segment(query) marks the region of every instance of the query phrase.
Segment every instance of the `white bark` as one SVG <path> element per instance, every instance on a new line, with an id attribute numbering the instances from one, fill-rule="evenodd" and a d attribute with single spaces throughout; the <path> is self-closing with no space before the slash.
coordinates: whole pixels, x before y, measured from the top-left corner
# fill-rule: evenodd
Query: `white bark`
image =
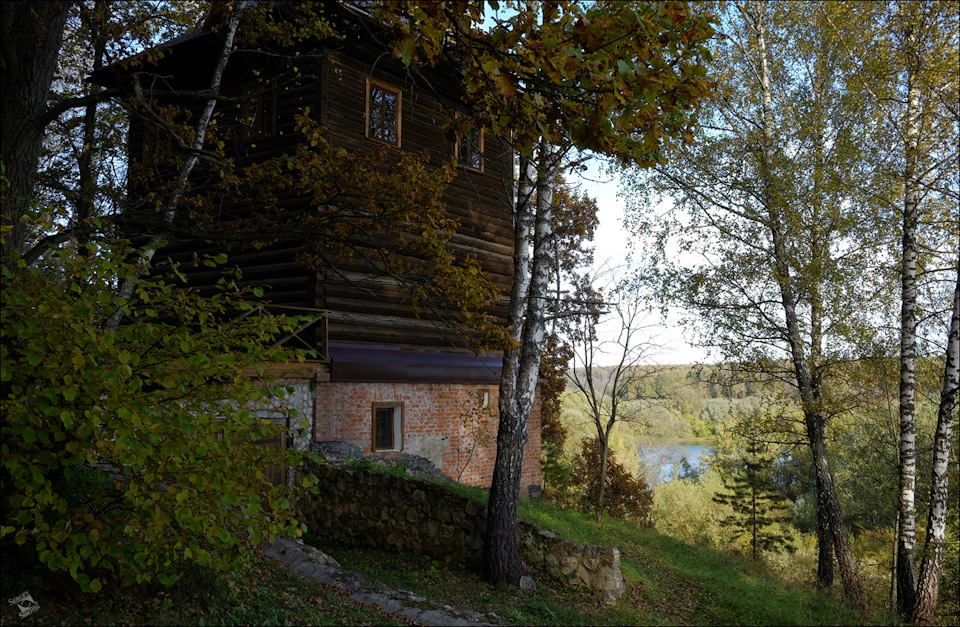
<path id="1" fill-rule="evenodd" d="M 905 159 L 901 283 L 899 426 L 900 430 L 899 451 L 899 505 L 900 527 L 897 563 L 898 603 L 901 614 L 912 606 L 916 588 L 916 522 L 915 499 L 916 472 L 915 373 L 917 321 L 916 315 L 917 299 L 917 226 L 921 184 L 919 169 L 919 140 L 921 119 L 920 90 L 914 68 L 907 67 L 908 103 L 903 125 L 904 155 Z"/>
<path id="2" fill-rule="evenodd" d="M 501 375 L 496 459 L 488 505 L 488 528 L 484 559 L 488 578 L 495 582 L 503 581 L 517 586 L 526 572 L 520 561 L 516 535 L 518 519 L 517 513 L 524 448 L 527 440 L 527 422 L 534 402 L 546 325 L 546 305 L 553 262 L 553 187 L 559 173 L 560 153 L 552 146 L 542 142 L 535 160 L 521 157 L 521 169 L 514 215 L 514 274 L 508 318 L 510 338 L 515 344 L 505 348 Z"/>
<path id="3" fill-rule="evenodd" d="M 960 385 L 960 259 L 958 259 L 957 274 L 948 339 L 937 425 L 934 444 L 934 455 L 927 529 L 924 555 L 919 574 L 915 598 L 910 610 L 910 617 L 913 622 L 924 624 L 933 624 L 938 598 L 939 585 L 946 535 L 949 477 L 948 472 L 953 430 L 956 419 L 957 396 Z"/>
<path id="4" fill-rule="evenodd" d="M 220 92 L 222 77 L 233 50 L 234 39 L 241 19 L 249 2 L 242 2 L 234 9 L 224 33 L 224 40 L 218 60 L 211 77 L 210 88 L 211 96 L 206 101 L 194 128 L 194 138 L 191 146 L 191 150 L 178 174 L 176 184 L 164 204 L 162 215 L 164 224 L 172 225 L 176 215 L 176 211 L 203 146 L 207 128 L 212 117 L 216 104 L 216 97 Z M 158 234 L 151 238 L 138 260 L 136 276 L 124 280 L 119 289 L 121 300 L 126 301 L 132 298 L 138 279 L 148 268 L 156 251 L 155 244 L 162 239 Z M 118 327 L 125 310 L 122 306 L 110 316 L 106 323 L 107 329 L 114 329 Z"/>

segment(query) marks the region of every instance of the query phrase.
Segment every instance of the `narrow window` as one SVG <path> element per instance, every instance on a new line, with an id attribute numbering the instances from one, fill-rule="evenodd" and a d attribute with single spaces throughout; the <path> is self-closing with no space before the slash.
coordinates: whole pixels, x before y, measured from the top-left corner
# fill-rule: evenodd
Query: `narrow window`
<path id="1" fill-rule="evenodd" d="M 396 404 L 378 404 L 373 405 L 373 423 L 372 427 L 373 437 L 373 450 L 402 450 L 402 405 Z"/>
<path id="2" fill-rule="evenodd" d="M 367 121 L 366 132 L 367 138 L 400 147 L 401 132 L 401 93 L 398 89 L 368 78 L 366 83 L 367 87 L 366 117 Z"/>
<path id="3" fill-rule="evenodd" d="M 269 85 L 265 87 L 262 85 L 252 84 L 245 85 L 242 92 L 245 99 L 241 107 L 240 129 L 242 141 L 248 142 L 274 136 L 276 132 L 276 90 Z"/>
<path id="4" fill-rule="evenodd" d="M 146 120 L 143 123 L 143 132 L 141 148 L 141 165 L 147 169 L 153 169 L 159 159 L 159 153 L 161 138 L 161 127 L 154 122 Z"/>
<path id="5" fill-rule="evenodd" d="M 471 126 L 467 132 L 459 136 L 456 145 L 456 158 L 459 165 L 467 169 L 482 172 L 483 168 L 483 132 L 481 128 Z"/>

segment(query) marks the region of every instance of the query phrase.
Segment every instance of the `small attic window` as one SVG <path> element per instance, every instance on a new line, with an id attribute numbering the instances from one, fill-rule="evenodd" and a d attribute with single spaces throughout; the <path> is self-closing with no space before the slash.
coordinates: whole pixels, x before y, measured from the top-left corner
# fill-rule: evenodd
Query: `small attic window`
<path id="1" fill-rule="evenodd" d="M 484 137 L 483 130 L 475 126 L 471 126 L 467 132 L 458 136 L 455 148 L 455 155 L 458 165 L 466 169 L 481 172 L 483 171 L 483 143 Z"/>
<path id="2" fill-rule="evenodd" d="M 265 86 L 261 84 L 249 83 L 242 88 L 242 95 L 246 98 L 241 106 L 240 117 L 240 129 L 241 141 L 248 142 L 274 136 L 276 132 L 276 114 L 277 102 L 276 91 L 271 83 Z"/>
<path id="3" fill-rule="evenodd" d="M 366 137 L 372 140 L 382 142 L 399 148 L 401 141 L 401 113 L 402 95 L 399 89 L 367 77 L 366 84 Z"/>

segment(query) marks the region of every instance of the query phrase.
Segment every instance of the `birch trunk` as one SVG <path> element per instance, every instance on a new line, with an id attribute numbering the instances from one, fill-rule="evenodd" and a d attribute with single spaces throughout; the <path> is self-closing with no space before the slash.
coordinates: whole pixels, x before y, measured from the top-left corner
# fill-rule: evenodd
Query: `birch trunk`
<path id="1" fill-rule="evenodd" d="M 232 52 L 234 39 L 242 16 L 247 6 L 247 2 L 241 2 L 233 11 L 224 34 L 220 55 L 211 77 L 210 88 L 212 96 L 204 103 L 204 107 L 194 127 L 194 137 L 190 151 L 178 174 L 175 186 L 164 204 L 162 211 L 162 224 L 173 225 L 178 205 L 202 150 L 207 129 L 216 105 L 216 94 L 219 94 L 222 77 Z M 121 300 L 129 300 L 133 295 L 138 279 L 147 269 L 156 251 L 155 245 L 163 238 L 159 235 L 154 235 L 150 239 L 137 263 L 137 275 L 124 280 L 119 288 Z M 106 329 L 117 329 L 124 313 L 122 306 L 110 316 L 106 323 Z M 136 95 L 142 99 L 139 88 L 135 87 Z"/>
<path id="2" fill-rule="evenodd" d="M 823 129 L 824 116 L 821 104 L 822 90 L 817 89 L 823 84 L 823 76 L 818 76 L 812 85 L 816 90 L 815 99 L 819 114 L 814 122 L 815 126 L 814 188 L 812 201 L 811 240 L 812 271 L 817 280 L 809 282 L 810 298 L 810 367 L 815 370 L 822 367 L 823 321 L 823 301 L 820 289 L 820 279 L 823 275 L 825 254 L 821 224 L 822 207 L 824 195 L 825 145 Z M 818 506 L 817 512 L 818 546 L 818 560 L 817 583 L 821 588 L 829 588 L 834 583 L 834 561 L 833 554 L 834 536 L 831 525 L 824 510 Z M 818 495 L 824 490 L 817 478 Z M 819 404 L 820 399 L 816 397 L 815 402 Z"/>
<path id="3" fill-rule="evenodd" d="M 913 72 L 907 68 L 908 98 L 903 134 L 905 162 L 901 281 L 900 375 L 899 386 L 899 499 L 900 531 L 897 541 L 897 608 L 899 614 L 906 615 L 913 603 L 916 590 L 916 527 L 915 494 L 917 461 L 916 456 L 915 393 L 917 269 L 917 225 L 921 185 L 919 170 L 920 90 Z"/>
<path id="4" fill-rule="evenodd" d="M 948 469 L 951 451 L 952 436 L 956 415 L 957 400 L 960 383 L 960 258 L 957 264 L 957 280 L 954 292 L 951 318 L 934 447 L 934 457 L 926 538 L 921 566 L 914 598 L 909 610 L 909 620 L 919 624 L 933 624 L 937 605 L 945 539 L 948 503 Z"/>
<path id="5" fill-rule="evenodd" d="M 508 321 L 515 345 L 505 348 L 499 399 L 500 420 L 497 437 L 497 451 L 488 505 L 487 536 L 484 548 L 484 565 L 487 578 L 493 583 L 504 582 L 517 586 L 528 573 L 520 561 L 517 540 L 517 509 L 520 496 L 523 451 L 527 438 L 527 421 L 535 398 L 543 340 L 546 326 L 546 307 L 552 265 L 553 225 L 552 205 L 553 187 L 558 174 L 559 155 L 554 147 L 542 142 L 538 154 L 539 168 L 535 168 L 532 160 L 522 158 L 514 223 L 515 264 Z"/>
<path id="6" fill-rule="evenodd" d="M 855 557 L 843 519 L 826 453 L 825 423 L 820 406 L 819 382 L 812 379 L 805 355 L 797 311 L 798 298 L 793 285 L 788 260 L 786 237 L 780 214 L 780 201 L 775 176 L 775 128 L 763 13 L 765 7 L 760 3 L 752 3 L 748 8 L 742 8 L 753 28 L 757 43 L 763 114 L 763 141 L 760 171 L 763 186 L 762 200 L 767 213 L 767 223 L 773 248 L 774 273 L 779 289 L 785 318 L 787 338 L 801 399 L 808 438 L 815 466 L 819 517 L 818 531 L 824 534 L 819 540 L 821 546 L 832 537 L 833 548 L 838 562 L 845 596 L 861 610 L 865 605 L 863 587 Z"/>

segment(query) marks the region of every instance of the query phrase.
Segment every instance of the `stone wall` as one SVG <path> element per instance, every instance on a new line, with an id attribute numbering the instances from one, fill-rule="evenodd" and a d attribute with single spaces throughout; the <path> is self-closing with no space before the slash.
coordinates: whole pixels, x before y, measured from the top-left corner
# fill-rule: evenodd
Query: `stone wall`
<path id="1" fill-rule="evenodd" d="M 371 471 L 353 471 L 325 464 L 311 468 L 320 481 L 317 494 L 303 496 L 298 504 L 299 515 L 315 534 L 351 546 L 365 546 L 390 551 L 405 550 L 429 555 L 437 559 L 461 560 L 474 567 L 480 567 L 486 530 L 486 507 L 478 501 L 455 494 L 440 485 Z M 523 562 L 538 576 L 597 596 L 610 604 L 624 592 L 618 549 L 582 545 L 527 523 L 521 523 L 518 538 Z"/>
<path id="2" fill-rule="evenodd" d="M 562 537 L 548 530 L 541 529 L 532 524 L 521 521 L 518 527 L 518 542 L 524 564 L 542 577 L 575 589 L 582 589 L 598 596 L 606 603 L 613 604 L 625 592 L 625 585 L 620 568 L 620 554 L 618 548 L 584 545 Z"/>

